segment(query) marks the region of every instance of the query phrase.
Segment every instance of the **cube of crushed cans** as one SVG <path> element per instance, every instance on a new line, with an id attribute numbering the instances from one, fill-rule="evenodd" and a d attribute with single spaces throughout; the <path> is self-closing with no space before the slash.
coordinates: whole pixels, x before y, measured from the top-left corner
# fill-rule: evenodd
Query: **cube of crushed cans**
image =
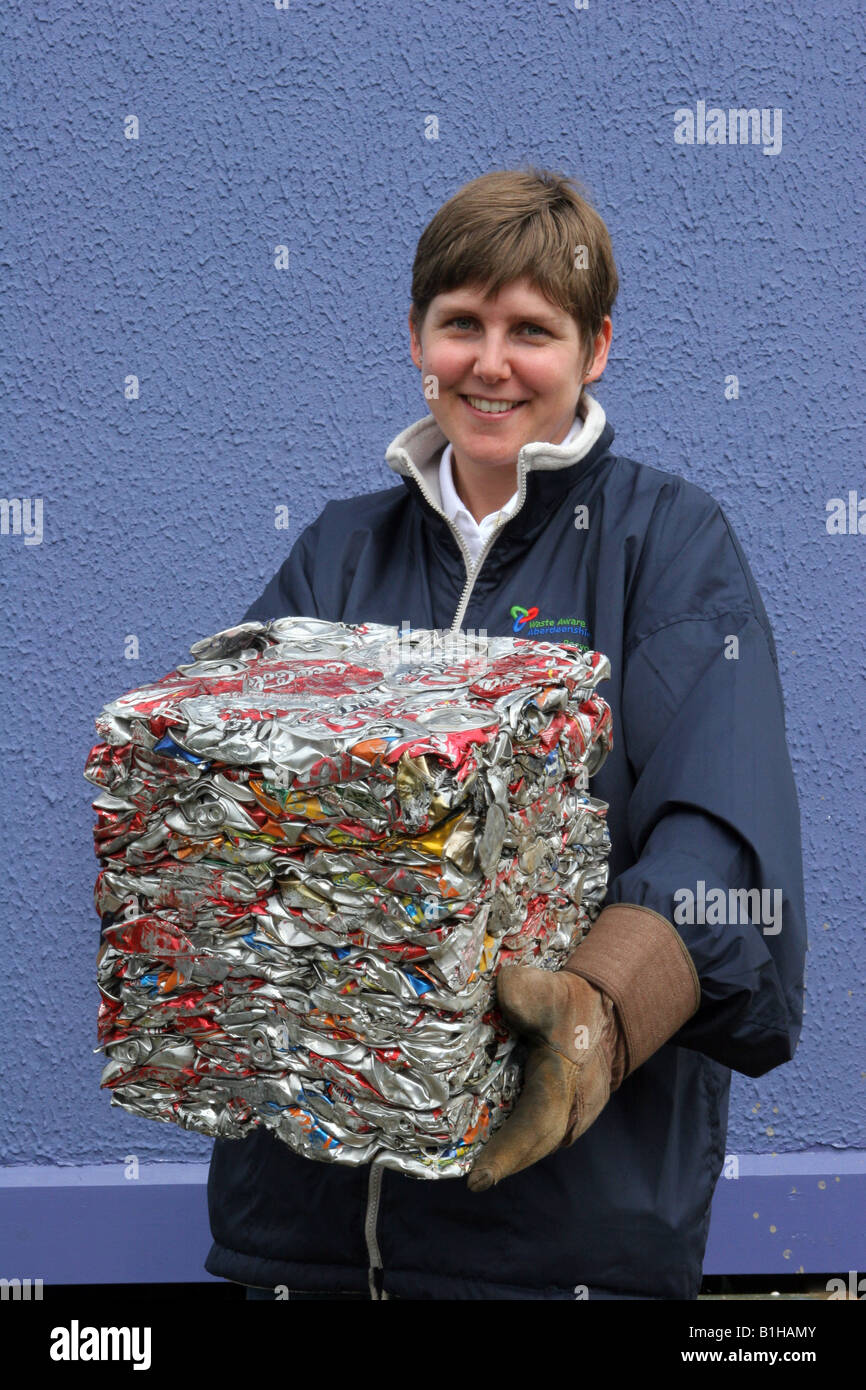
<path id="1" fill-rule="evenodd" d="M 483 1143 L 504 1120 L 519 1094 L 525 1049 L 496 1008 L 495 977 L 503 963 L 558 969 L 590 927 L 606 896 L 610 844 L 605 805 L 586 790 L 612 744 L 611 712 L 595 687 L 610 674 L 607 658 L 571 644 L 448 633 L 294 617 L 228 629 L 192 646 L 193 662 L 106 705 L 95 724 L 103 740 L 90 751 L 84 775 L 95 786 L 96 909 L 104 918 L 97 970 L 101 998 L 97 1039 L 107 1059 L 100 1083 L 125 1110 L 214 1136 L 241 1139 L 261 1124 L 308 1158 L 351 1165 L 379 1162 L 419 1178 L 459 1176 L 471 1168 Z"/>

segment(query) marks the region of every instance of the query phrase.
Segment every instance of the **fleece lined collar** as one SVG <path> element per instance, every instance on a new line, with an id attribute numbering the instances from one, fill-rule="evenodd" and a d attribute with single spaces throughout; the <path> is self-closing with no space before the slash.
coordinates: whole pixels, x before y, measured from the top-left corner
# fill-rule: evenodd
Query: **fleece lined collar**
<path id="1" fill-rule="evenodd" d="M 402 431 L 392 442 L 385 454 L 385 462 L 397 474 L 415 481 L 425 499 L 437 512 L 444 515 L 439 482 L 439 462 L 448 440 L 431 413 Z M 571 442 L 556 445 L 546 442 L 529 442 L 521 447 L 518 457 L 518 491 L 521 506 L 526 492 L 525 483 L 528 472 L 549 472 L 569 468 L 587 457 L 605 431 L 606 417 L 602 405 L 584 388 L 579 404 L 578 415 L 583 411 L 583 427 Z M 608 435 L 612 439 L 612 430 L 608 427 Z"/>

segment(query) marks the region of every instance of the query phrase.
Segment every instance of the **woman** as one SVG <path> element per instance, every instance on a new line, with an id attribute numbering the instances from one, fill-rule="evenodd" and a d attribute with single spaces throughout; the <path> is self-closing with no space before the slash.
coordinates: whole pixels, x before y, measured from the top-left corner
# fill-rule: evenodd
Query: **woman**
<path id="1" fill-rule="evenodd" d="M 612 454 L 613 429 L 585 385 L 601 376 L 609 353 L 617 275 L 606 226 L 568 178 L 533 170 L 492 172 L 464 186 L 440 209 L 419 240 L 412 278 L 411 351 L 431 413 L 396 436 L 385 457 L 400 483 L 384 491 L 328 503 L 244 618 L 267 619 L 290 615 L 575 640 L 608 656 L 615 745 L 592 788 L 608 804 L 612 849 L 606 906 L 559 974 L 515 966 L 498 976 L 499 1005 L 531 1045 L 521 1099 L 464 1180 L 422 1182 L 374 1164 L 364 1170 L 306 1161 L 262 1128 L 244 1142 L 216 1140 L 209 1178 L 210 1272 L 254 1286 L 328 1297 L 564 1299 L 698 1296 L 713 1191 L 724 1159 L 730 1067 L 755 1077 L 792 1058 L 801 1028 L 805 929 L 799 821 L 773 637 L 760 595 L 723 512 L 708 494 L 675 476 Z"/>

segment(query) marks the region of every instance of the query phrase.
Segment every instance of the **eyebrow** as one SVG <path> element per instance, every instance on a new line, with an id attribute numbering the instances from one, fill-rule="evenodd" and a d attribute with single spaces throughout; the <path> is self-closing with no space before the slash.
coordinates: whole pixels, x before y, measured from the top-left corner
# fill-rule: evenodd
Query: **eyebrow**
<path id="1" fill-rule="evenodd" d="M 562 323 L 562 317 L 548 309 L 544 310 L 512 314 L 511 319 L 519 321 L 534 321 L 556 325 Z M 450 305 L 444 304 L 437 312 L 437 317 L 450 317 L 458 315 L 476 316 L 479 311 L 476 307 L 466 304 L 456 302 Z"/>

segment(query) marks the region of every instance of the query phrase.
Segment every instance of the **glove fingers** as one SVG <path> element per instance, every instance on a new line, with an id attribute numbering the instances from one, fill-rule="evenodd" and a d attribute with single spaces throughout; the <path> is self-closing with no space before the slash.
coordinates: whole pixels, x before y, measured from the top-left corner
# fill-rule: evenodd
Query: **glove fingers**
<path id="1" fill-rule="evenodd" d="M 487 1142 L 467 1180 L 470 1190 L 483 1191 L 505 1177 L 533 1164 L 557 1148 L 569 1126 L 579 1069 L 544 1044 L 531 1050 L 527 1058 L 523 1088 L 513 1110 L 503 1125 Z"/>

